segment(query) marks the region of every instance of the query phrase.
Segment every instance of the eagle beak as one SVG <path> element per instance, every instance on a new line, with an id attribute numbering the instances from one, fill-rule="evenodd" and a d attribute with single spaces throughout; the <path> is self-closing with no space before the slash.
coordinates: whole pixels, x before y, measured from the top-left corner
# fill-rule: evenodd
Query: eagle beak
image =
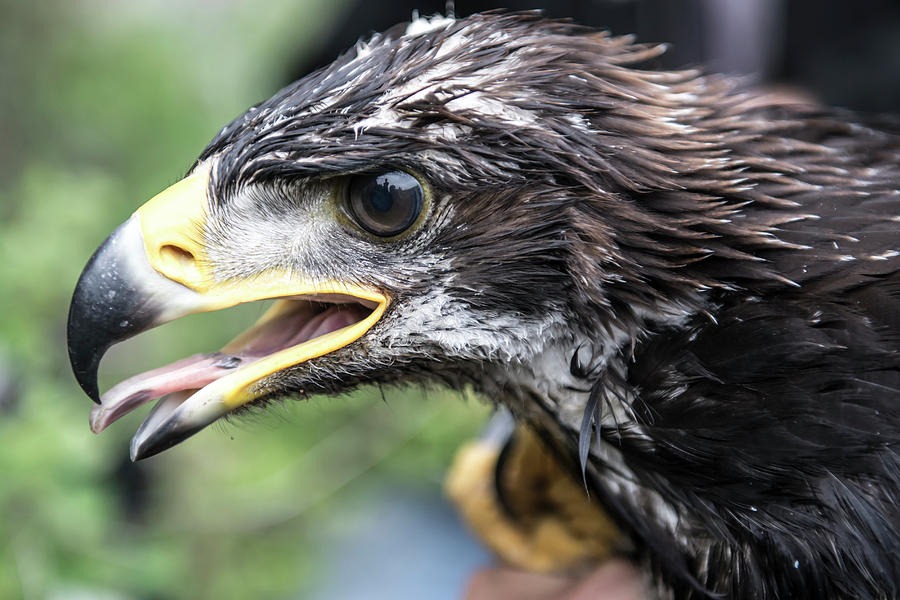
<path id="1" fill-rule="evenodd" d="M 247 279 L 216 279 L 203 242 L 208 214 L 209 169 L 201 168 L 152 199 L 116 229 L 93 255 L 79 278 L 71 303 L 68 322 L 68 352 L 75 377 L 85 393 L 97 403 L 91 415 L 91 428 L 96 433 L 139 405 L 162 396 L 132 440 L 131 457 L 135 460 L 151 456 L 180 442 L 221 417 L 267 393 L 263 380 L 279 371 L 346 346 L 365 334 L 382 316 L 390 300 L 381 291 L 347 282 L 315 280 L 300 273 L 283 270 L 265 271 Z M 104 354 L 112 345 L 159 325 L 189 314 L 213 311 L 263 299 L 279 299 L 255 325 L 219 352 L 191 357 L 122 382 L 100 396 L 97 382 L 98 366 Z"/>

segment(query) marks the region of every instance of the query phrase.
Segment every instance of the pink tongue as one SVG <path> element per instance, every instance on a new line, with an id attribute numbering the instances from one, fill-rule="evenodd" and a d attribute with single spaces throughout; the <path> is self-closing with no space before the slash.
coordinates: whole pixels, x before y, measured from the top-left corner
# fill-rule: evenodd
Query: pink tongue
<path id="1" fill-rule="evenodd" d="M 91 431 L 99 433 L 112 423 L 137 407 L 161 396 L 184 390 L 197 390 L 228 374 L 238 367 L 255 361 L 281 349 L 297 345 L 314 338 L 350 325 L 364 318 L 368 311 L 357 304 L 334 305 L 319 313 L 308 304 L 304 303 L 294 310 L 257 327 L 249 341 L 245 342 L 235 355 L 222 352 L 195 355 L 165 366 L 132 377 L 116 385 L 101 396 L 101 404 L 92 408 L 90 419 Z"/>
<path id="2" fill-rule="evenodd" d="M 198 354 L 163 367 L 146 372 L 121 382 L 103 394 L 100 405 L 95 405 L 92 409 L 90 419 L 91 430 L 95 433 L 99 433 L 113 422 L 144 403 L 167 394 L 177 391 L 201 388 L 223 376 L 243 362 L 241 358 L 220 352 L 208 354 Z"/>

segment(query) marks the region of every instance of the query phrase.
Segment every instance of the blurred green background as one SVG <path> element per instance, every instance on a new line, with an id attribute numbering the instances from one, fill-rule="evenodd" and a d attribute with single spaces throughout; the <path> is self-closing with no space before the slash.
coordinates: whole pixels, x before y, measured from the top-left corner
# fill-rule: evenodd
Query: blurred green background
<path id="1" fill-rule="evenodd" d="M 248 420 L 211 427 L 173 450 L 134 466 L 128 462 L 128 442 L 147 409 L 94 437 L 87 426 L 90 401 L 79 391 L 67 367 L 64 332 L 67 304 L 79 272 L 96 246 L 141 203 L 179 178 L 221 125 L 287 83 L 291 65 L 325 36 L 342 3 L 331 0 L 274 0 L 266 2 L 149 0 L 137 2 L 47 0 L 32 2 L 0 0 L 0 371 L 0 456 L 0 598 L 294 598 L 316 589 L 329 569 L 329 553 L 322 550 L 335 534 L 353 540 L 353 525 L 377 502 L 389 502 L 397 490 L 437 499 L 443 474 L 459 441 L 476 433 L 488 410 L 477 402 L 444 391 L 392 390 L 363 389 L 345 398 L 291 402 Z M 193 353 L 218 348 L 261 313 L 258 306 L 194 317 L 131 340 L 110 353 L 101 370 L 101 388 L 125 377 Z"/>

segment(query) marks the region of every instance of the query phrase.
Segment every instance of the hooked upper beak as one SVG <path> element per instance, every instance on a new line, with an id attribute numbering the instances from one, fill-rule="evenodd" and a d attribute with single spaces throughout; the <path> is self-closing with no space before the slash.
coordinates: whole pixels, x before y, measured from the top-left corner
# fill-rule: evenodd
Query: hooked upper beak
<path id="1" fill-rule="evenodd" d="M 85 393 L 97 403 L 91 418 L 92 429 L 98 431 L 140 404 L 164 395 L 131 441 L 132 460 L 148 457 L 176 444 L 222 416 L 266 393 L 262 380 L 283 369 L 339 349 L 358 339 L 381 318 L 390 300 L 379 290 L 347 282 L 317 280 L 296 272 L 276 270 L 262 272 L 248 279 L 217 280 L 203 243 L 208 213 L 209 168 L 204 166 L 149 201 L 108 237 L 88 262 L 76 285 L 68 317 L 68 353 L 75 377 Z M 194 357 L 119 384 L 101 397 L 97 382 L 99 363 L 110 346 L 144 331 L 186 315 L 217 310 L 252 301 L 274 298 L 281 299 L 250 329 L 217 354 Z"/>

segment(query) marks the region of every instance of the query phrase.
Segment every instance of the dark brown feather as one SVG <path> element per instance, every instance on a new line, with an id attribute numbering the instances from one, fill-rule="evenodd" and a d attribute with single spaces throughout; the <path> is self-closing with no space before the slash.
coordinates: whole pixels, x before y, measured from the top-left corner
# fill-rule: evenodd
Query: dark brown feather
<path id="1" fill-rule="evenodd" d="M 255 107 L 224 128 L 200 157 L 216 161 L 213 193 L 222 211 L 251 184 L 283 193 L 285 181 L 329 180 L 362 171 L 405 168 L 427 179 L 437 199 L 436 215 L 419 237 L 380 246 L 355 239 L 332 251 L 334 273 L 351 265 L 394 297 L 393 311 L 357 349 L 333 353 L 283 376 L 275 391 L 338 392 L 363 382 L 437 381 L 456 386 L 470 384 L 533 423 L 564 458 L 636 543 L 636 558 L 655 574 L 662 594 L 675 597 L 818 598 L 892 598 L 900 595 L 900 514 L 897 507 L 900 386 L 900 137 L 896 120 L 875 120 L 739 88 L 735 81 L 694 71 L 666 72 L 646 67 L 663 49 L 529 14 L 483 14 L 442 24 L 416 36 L 399 28 L 378 36 Z M 433 296 L 445 312 L 404 331 L 403 306 Z M 540 370 L 550 349 L 573 356 L 571 373 Z M 587 412 L 573 423 L 566 411 L 573 403 Z M 468 343 L 441 344 L 441 340 L 459 332 Z"/>

